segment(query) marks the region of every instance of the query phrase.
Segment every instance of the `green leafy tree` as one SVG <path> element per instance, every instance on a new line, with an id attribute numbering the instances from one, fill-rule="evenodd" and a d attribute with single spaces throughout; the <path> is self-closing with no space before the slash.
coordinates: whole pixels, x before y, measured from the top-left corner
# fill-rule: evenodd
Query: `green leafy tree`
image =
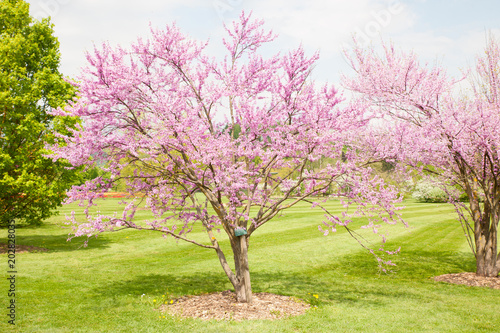
<path id="1" fill-rule="evenodd" d="M 76 122 L 75 118 L 55 118 L 49 114 L 50 109 L 62 106 L 74 96 L 75 90 L 62 76 L 58 70 L 60 58 L 58 41 L 53 32 L 53 27 L 49 20 L 35 21 L 29 14 L 29 6 L 25 1 L 15 0 L 1 0 L 0 5 L 0 226 L 4 226 L 10 221 L 14 219 L 18 222 L 34 225 L 38 224 L 51 215 L 64 198 L 66 190 L 75 180 L 76 170 L 67 169 L 64 161 L 54 162 L 45 156 L 47 152 L 44 147 L 48 143 L 55 143 L 57 132 L 64 133 L 66 126 L 73 127 Z"/>

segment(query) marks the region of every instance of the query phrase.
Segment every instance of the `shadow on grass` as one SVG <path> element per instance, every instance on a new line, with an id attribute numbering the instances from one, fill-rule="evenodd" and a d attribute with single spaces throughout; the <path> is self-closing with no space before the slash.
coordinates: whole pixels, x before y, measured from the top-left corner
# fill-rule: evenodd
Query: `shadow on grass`
<path id="1" fill-rule="evenodd" d="M 322 265 L 304 266 L 302 270 L 294 272 L 284 270 L 262 271 L 256 267 L 251 272 L 253 292 L 266 292 L 290 296 L 294 296 L 316 305 L 336 303 L 341 303 L 372 306 L 384 306 L 389 303 L 394 303 L 395 299 L 413 300 L 417 302 L 431 301 L 434 296 L 428 294 L 430 290 L 446 288 L 431 280 L 432 276 L 455 272 L 474 271 L 475 265 L 474 257 L 469 253 L 445 251 L 424 251 L 413 250 L 390 258 L 398 265 L 394 269 L 395 273 L 380 273 L 375 259 L 369 253 L 359 252 L 339 257 L 332 257 L 332 262 Z M 186 272 L 182 274 L 157 274 L 133 276 L 129 279 L 113 281 L 94 290 L 98 294 L 108 297 L 131 295 L 158 295 L 167 294 L 174 298 L 190 295 L 195 295 L 233 289 L 224 273 L 220 270 L 208 272 Z M 318 294 L 318 299 L 312 296 Z"/>
<path id="2" fill-rule="evenodd" d="M 214 273 L 196 273 L 182 276 L 170 274 L 156 274 L 135 276 L 133 279 L 111 283 L 96 289 L 96 292 L 105 296 L 126 295 L 159 294 L 167 294 L 177 297 L 188 295 L 196 295 L 226 290 L 231 286 L 228 280 L 222 271 L 220 274 Z"/>
<path id="3" fill-rule="evenodd" d="M 64 234 L 62 235 L 29 235 L 31 236 L 16 235 L 16 245 L 25 245 L 38 247 L 48 249 L 48 252 L 40 252 L 42 253 L 59 252 L 74 251 L 79 250 L 81 251 L 95 249 L 103 249 L 107 248 L 110 241 L 107 237 L 101 235 L 97 238 L 91 237 L 88 242 L 88 246 L 84 248 L 84 242 L 86 237 L 75 238 L 68 242 L 68 236 Z M 8 244 L 7 238 L 0 238 L 0 243 Z"/>
<path id="4" fill-rule="evenodd" d="M 403 253 L 395 262 L 399 265 L 398 273 L 404 276 L 425 277 L 430 276 L 434 276 L 451 273 L 464 272 L 475 272 L 476 268 L 475 266 L 476 262 L 473 254 L 465 252 L 437 251 L 422 251 L 413 251 L 407 255 Z"/>
<path id="5" fill-rule="evenodd" d="M 445 251 L 431 251 L 419 250 L 403 251 L 399 254 L 393 255 L 386 255 L 383 259 L 392 261 L 397 266 L 387 266 L 386 268 L 396 273 L 383 274 L 380 275 L 394 275 L 400 278 L 419 280 L 425 279 L 431 276 L 459 272 L 468 272 L 475 271 L 475 259 L 472 253 Z M 359 252 L 354 254 L 345 255 L 334 263 L 333 262 L 326 267 L 320 267 L 319 270 L 328 269 L 332 269 L 341 271 L 349 275 L 366 278 L 378 273 L 378 265 L 376 259 L 370 254 L 366 252 Z"/>
<path id="6" fill-rule="evenodd" d="M 263 280 L 262 284 L 266 286 L 265 290 L 261 291 L 297 297 L 313 305 L 324 305 L 336 303 L 356 303 L 368 305 L 382 306 L 389 302 L 390 298 L 415 298 L 421 300 L 421 295 L 414 293 L 411 289 L 398 287 L 393 285 L 373 280 L 377 276 L 375 273 L 372 279 L 365 279 L 354 278 L 348 275 L 328 279 L 301 274 L 283 274 L 277 273 L 271 274 L 262 273 L 258 274 L 254 274 L 254 281 Z M 259 287 L 254 284 L 255 293 Z"/>
<path id="7" fill-rule="evenodd" d="M 379 271 L 377 261 L 368 253 L 358 253 L 344 256 L 333 262 L 325 265 L 317 266 L 299 273 L 277 272 L 258 272 L 253 274 L 253 286 L 255 290 L 264 287 L 263 291 L 293 296 L 318 304 L 325 303 L 352 303 L 375 306 L 380 306 L 394 302 L 394 299 L 405 299 L 420 302 L 430 301 L 435 298 L 427 291 L 443 287 L 433 281 L 431 277 L 443 274 L 475 271 L 475 260 L 472 254 L 466 253 L 413 251 L 411 254 L 403 255 L 393 258 L 397 264 L 393 272 L 383 273 Z M 318 299 L 314 299 L 311 295 L 318 295 Z"/>
<path id="8" fill-rule="evenodd" d="M 414 299 L 418 301 L 425 301 L 426 295 L 411 288 L 401 288 L 401 284 L 395 285 L 388 283 L 373 282 L 368 279 L 364 281 L 349 277 L 337 278 L 326 281 L 324 279 L 297 273 L 261 273 L 253 273 L 253 293 L 266 292 L 289 296 L 294 296 L 307 302 L 316 305 L 336 303 L 353 303 L 374 306 L 383 306 L 395 298 Z M 111 283 L 96 289 L 95 292 L 105 297 L 112 297 L 129 295 L 138 297 L 144 294 L 150 296 L 168 295 L 173 298 L 217 292 L 232 288 L 224 274 L 208 274 L 196 273 L 191 275 L 179 276 L 168 274 L 161 275 L 157 274 L 138 276 L 130 280 Z M 317 294 L 317 298 L 312 296 Z"/>

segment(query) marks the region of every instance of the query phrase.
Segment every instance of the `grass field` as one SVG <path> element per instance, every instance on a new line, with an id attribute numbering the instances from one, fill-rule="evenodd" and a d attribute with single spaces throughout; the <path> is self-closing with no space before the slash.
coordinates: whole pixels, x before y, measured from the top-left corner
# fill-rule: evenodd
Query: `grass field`
<path id="1" fill-rule="evenodd" d="M 209 321 L 175 318 L 159 312 L 157 308 L 161 303 L 177 297 L 226 290 L 232 288 L 223 272 L 213 251 L 163 238 L 150 232 L 129 230 L 101 235 L 98 239 L 91 239 L 87 248 L 83 248 L 81 239 L 66 240 L 69 229 L 62 228 L 65 214 L 76 206 L 66 206 L 61 209 L 61 216 L 54 217 L 41 228 L 20 228 L 16 230 L 17 243 L 47 248 L 48 252 L 17 254 L 16 305 L 16 327 L 7 323 L 8 282 L 5 278 L 0 281 L 3 314 L 0 326 L 2 332 L 313 332 L 500 332 L 500 291 L 486 288 L 474 288 L 434 282 L 432 276 L 475 270 L 474 261 L 452 209 L 448 205 L 405 203 L 404 218 L 411 224 L 408 230 L 400 226 L 389 227 L 388 250 L 402 246 L 401 253 L 391 258 L 397 265 L 392 273 L 380 274 L 375 260 L 344 231 L 324 237 L 317 229 L 323 214 L 306 206 L 298 206 L 258 230 L 251 238 L 249 258 L 254 292 L 268 292 L 293 296 L 317 303 L 317 307 L 298 317 L 274 321 Z M 119 199 L 106 199 L 101 202 L 100 211 L 115 211 Z M 6 243 L 7 231 L 1 230 L 0 241 Z M 7 258 L 4 254 L 3 272 L 7 275 Z M 332 210 L 341 210 L 337 202 L 331 202 Z M 147 218 L 147 211 L 140 211 L 137 218 Z M 200 232 L 193 235 L 201 240 L 206 236 Z M 310 300 L 313 293 L 319 295 L 319 299 Z"/>

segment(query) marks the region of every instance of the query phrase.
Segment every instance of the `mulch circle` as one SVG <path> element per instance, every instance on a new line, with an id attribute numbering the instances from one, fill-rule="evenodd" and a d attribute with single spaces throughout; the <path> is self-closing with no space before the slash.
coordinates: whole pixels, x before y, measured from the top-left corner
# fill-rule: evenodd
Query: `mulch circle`
<path id="1" fill-rule="evenodd" d="M 500 277 L 487 277 L 479 276 L 474 273 L 470 272 L 464 272 L 466 273 L 447 274 L 439 276 L 433 277 L 434 281 L 441 282 L 445 282 L 454 284 L 465 285 L 473 287 L 488 287 L 494 289 L 500 289 Z"/>
<path id="2" fill-rule="evenodd" d="M 226 291 L 195 296 L 190 296 L 179 298 L 172 304 L 161 306 L 160 311 L 166 312 L 174 316 L 197 318 L 204 320 L 233 320 L 237 321 L 246 320 L 254 320 L 259 319 L 272 320 L 290 317 L 304 314 L 311 306 L 303 301 L 293 297 L 286 296 L 267 293 L 253 293 L 253 300 L 251 304 L 237 302 L 234 292 L 228 290 Z"/>
<path id="3" fill-rule="evenodd" d="M 22 245 L 16 244 L 16 253 L 35 252 L 47 252 L 48 250 L 49 249 L 34 246 L 26 245 Z M 7 253 L 9 248 L 7 244 L 1 243 L 0 244 L 0 254 Z"/>

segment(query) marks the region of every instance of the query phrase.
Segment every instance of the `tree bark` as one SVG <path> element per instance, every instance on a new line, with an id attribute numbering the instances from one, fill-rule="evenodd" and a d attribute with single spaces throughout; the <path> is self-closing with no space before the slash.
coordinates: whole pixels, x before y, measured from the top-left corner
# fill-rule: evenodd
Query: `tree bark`
<path id="1" fill-rule="evenodd" d="M 479 221 L 475 222 L 475 233 L 476 255 L 476 274 L 481 276 L 490 277 L 497 277 L 500 271 L 500 262 L 497 250 L 497 232 L 496 228 L 490 228 L 490 223 Z M 493 222 L 491 227 L 494 227 Z"/>
<path id="2" fill-rule="evenodd" d="M 209 231 L 209 236 L 216 251 L 220 262 L 223 269 L 234 288 L 236 295 L 237 301 L 243 303 L 252 303 L 252 293 L 250 275 L 248 260 L 248 243 L 249 237 L 246 235 L 237 237 L 233 235 L 230 235 L 230 240 L 234 258 L 235 268 L 235 272 L 233 272 L 228 263 L 225 256 L 216 239 L 213 235 L 211 231 Z"/>
<path id="3" fill-rule="evenodd" d="M 476 249 L 477 247 L 476 256 L 476 274 L 481 276 L 490 277 L 497 277 L 500 271 L 499 259 L 496 250 L 496 246 L 492 243 L 491 239 L 481 239 L 476 242 Z"/>
<path id="4" fill-rule="evenodd" d="M 248 237 L 244 235 L 245 236 L 234 237 L 234 240 L 231 241 L 232 251 L 233 249 L 235 267 L 236 275 L 235 283 L 233 284 L 238 302 L 252 303 L 252 295 L 250 275 L 248 259 Z"/>
<path id="5" fill-rule="evenodd" d="M 481 276 L 490 277 L 497 277 L 500 271 L 500 259 L 498 253 L 498 249 L 497 232 L 499 220 L 499 215 L 496 209 L 492 209 L 488 199 L 485 200 L 484 207 L 482 211 L 477 198 L 471 201 L 471 209 L 474 222 L 474 230 L 476 265 L 476 274 Z"/>

